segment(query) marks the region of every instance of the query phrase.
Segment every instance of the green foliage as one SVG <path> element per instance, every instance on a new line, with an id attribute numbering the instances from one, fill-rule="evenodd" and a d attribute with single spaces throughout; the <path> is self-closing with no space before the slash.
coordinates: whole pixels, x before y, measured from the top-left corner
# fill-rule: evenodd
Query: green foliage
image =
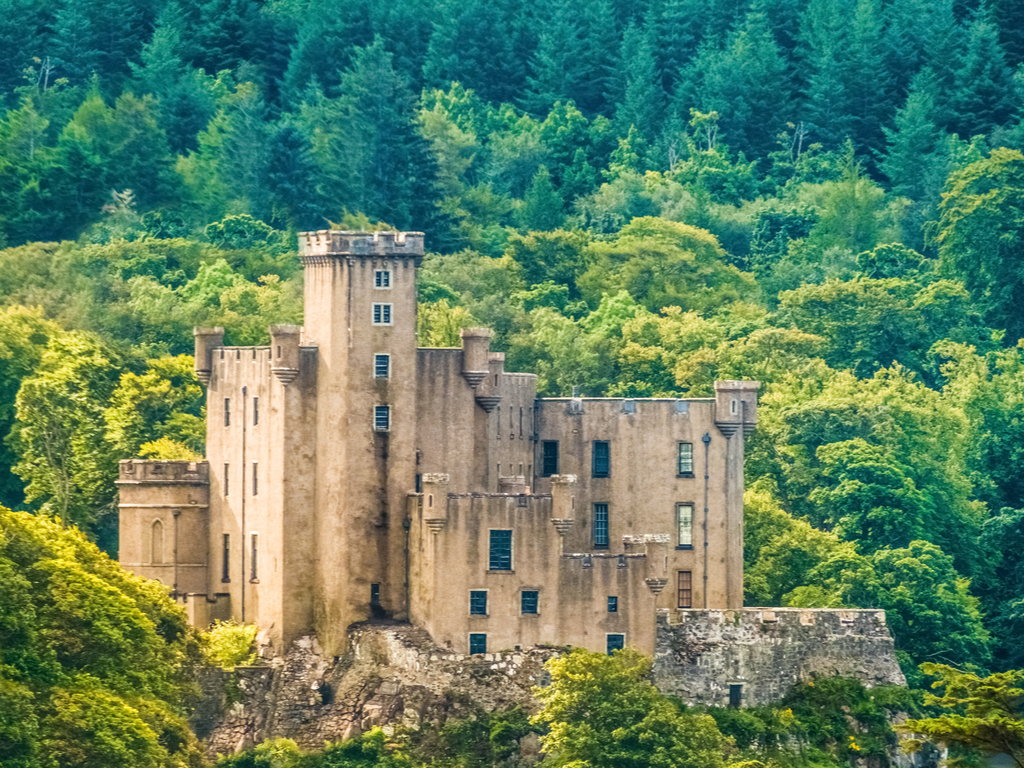
<path id="1" fill-rule="evenodd" d="M 142 768 L 154 765 L 199 766 L 199 748 L 176 706 L 186 688 L 183 665 L 194 662 L 197 646 L 182 610 L 170 600 L 161 585 L 128 574 L 85 540 L 78 531 L 65 529 L 37 516 L 0 509 L 0 733 L 0 757 L 6 767 L 41 768 L 56 760 L 62 764 L 103 767 L 115 764 Z"/>
<path id="2" fill-rule="evenodd" d="M 731 742 L 722 735 L 709 715 L 681 713 L 647 681 L 652 662 L 638 653 L 627 648 L 610 656 L 575 649 L 549 661 L 545 664 L 552 675 L 551 685 L 534 690 L 543 707 L 533 720 L 549 729 L 541 740 L 551 766 L 657 766 L 687 768 L 723 766 L 732 747 Z"/>
<path id="3" fill-rule="evenodd" d="M 255 625 L 241 624 L 230 621 L 216 621 L 210 629 L 202 634 L 204 656 L 211 664 L 226 669 L 232 669 L 237 666 L 249 666 L 257 659 L 254 646 L 258 629 Z"/>

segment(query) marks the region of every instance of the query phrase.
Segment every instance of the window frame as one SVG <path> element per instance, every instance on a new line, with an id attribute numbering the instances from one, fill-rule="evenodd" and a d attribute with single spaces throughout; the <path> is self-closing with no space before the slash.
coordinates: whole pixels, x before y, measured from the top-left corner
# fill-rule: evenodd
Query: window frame
<path id="1" fill-rule="evenodd" d="M 259 397 L 254 395 L 253 402 L 253 426 L 259 426 Z"/>
<path id="2" fill-rule="evenodd" d="M 488 590 L 485 589 L 481 590 L 469 590 L 469 616 L 488 616 Z M 482 598 L 482 606 L 478 603 Z"/>
<path id="3" fill-rule="evenodd" d="M 258 476 L 258 462 L 253 460 L 252 465 L 252 495 L 253 497 L 257 496 L 259 491 Z"/>
<path id="4" fill-rule="evenodd" d="M 393 303 L 387 302 L 372 302 L 371 319 L 373 326 L 393 326 Z"/>
<path id="5" fill-rule="evenodd" d="M 596 440 L 592 442 L 592 478 L 610 478 L 610 441 Z M 603 462 L 603 470 L 599 466 L 599 445 L 604 454 L 601 458 Z"/>
<path id="6" fill-rule="evenodd" d="M 676 538 L 677 542 L 676 547 L 677 550 L 693 550 L 693 528 L 695 509 L 695 504 L 692 502 L 676 502 L 675 518 Z M 684 543 L 682 534 L 683 530 L 682 524 L 683 522 L 682 509 L 689 508 L 689 543 Z"/>
<path id="7" fill-rule="evenodd" d="M 682 609 L 693 609 L 693 586 L 692 571 L 688 570 L 679 570 L 677 573 L 677 608 Z M 684 593 L 687 594 L 684 600 Z"/>
<path id="8" fill-rule="evenodd" d="M 520 605 L 520 614 L 532 616 L 535 615 L 539 615 L 539 590 L 532 590 L 524 589 L 519 591 L 521 596 Z M 526 610 L 526 595 L 532 595 L 533 605 L 533 610 L 531 611 Z"/>
<path id="9" fill-rule="evenodd" d="M 488 572 L 510 573 L 514 573 L 514 536 L 513 529 L 493 529 L 489 529 L 488 568 Z M 495 534 L 504 534 L 508 533 L 508 550 L 507 559 L 508 567 L 501 567 L 502 560 L 501 553 L 495 553 L 495 545 L 496 539 Z"/>
<path id="10" fill-rule="evenodd" d="M 223 482 L 223 493 L 224 497 L 229 497 L 229 477 L 230 465 L 229 461 L 224 463 Z"/>
<path id="11" fill-rule="evenodd" d="M 250 583 L 259 583 L 258 573 L 259 559 L 259 533 L 255 531 L 250 531 Z"/>
<path id="12" fill-rule="evenodd" d="M 221 583 L 230 583 L 230 533 L 222 533 L 222 564 Z"/>
<path id="13" fill-rule="evenodd" d="M 391 421 L 390 406 L 385 404 L 383 405 L 374 405 L 373 424 L 373 432 L 390 432 Z M 383 415 L 383 427 L 381 421 Z"/>
<path id="14" fill-rule="evenodd" d="M 391 277 L 392 271 L 389 269 L 374 269 L 374 288 L 378 290 L 388 290 L 392 288 Z"/>
<path id="15" fill-rule="evenodd" d="M 618 613 L 618 596 L 607 596 L 607 613 Z"/>
<path id="16" fill-rule="evenodd" d="M 610 545 L 610 527 L 609 502 L 596 502 L 592 504 L 592 545 L 594 549 L 608 549 Z M 604 536 L 599 536 L 602 532 Z"/>
<path id="17" fill-rule="evenodd" d="M 231 427 L 230 410 L 230 398 L 226 397 L 224 400 L 224 427 Z"/>
<path id="18" fill-rule="evenodd" d="M 621 650 L 625 648 L 625 633 L 606 633 L 606 651 L 607 655 L 611 656 L 615 650 Z M 613 648 L 613 642 L 612 638 L 619 638 L 616 645 Z"/>
<path id="19" fill-rule="evenodd" d="M 391 363 L 390 359 L 391 355 L 387 353 L 374 353 L 374 379 L 387 379 L 391 378 Z M 381 373 L 381 364 L 383 360 L 384 374 Z"/>
<path id="20" fill-rule="evenodd" d="M 469 655 L 483 654 L 487 653 L 487 633 L 469 633 L 468 638 L 468 647 Z M 478 647 L 478 649 L 474 651 L 474 639 L 478 643 L 482 643 L 482 648 Z"/>
<path id="21" fill-rule="evenodd" d="M 695 476 L 694 471 L 694 465 L 693 442 L 679 441 L 677 444 L 677 477 L 691 478 Z M 683 452 L 684 446 L 688 448 L 688 456 L 687 460 L 689 469 L 684 469 L 684 461 Z"/>
<path id="22" fill-rule="evenodd" d="M 549 477 L 559 474 L 559 441 L 555 440 L 543 440 L 541 444 L 542 472 L 542 477 Z M 553 456 L 549 456 L 549 446 L 553 446 Z M 549 460 L 553 463 L 553 471 L 549 471 Z"/>

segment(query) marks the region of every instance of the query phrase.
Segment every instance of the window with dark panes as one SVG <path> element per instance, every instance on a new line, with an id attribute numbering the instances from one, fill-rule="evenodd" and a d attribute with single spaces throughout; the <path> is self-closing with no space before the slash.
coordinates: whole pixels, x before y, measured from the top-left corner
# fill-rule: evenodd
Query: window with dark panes
<path id="1" fill-rule="evenodd" d="M 487 635 L 483 633 L 471 633 L 469 636 L 469 654 L 483 654 L 487 652 Z"/>
<path id="2" fill-rule="evenodd" d="M 224 583 L 230 583 L 229 573 L 230 561 L 230 534 L 224 533 L 222 540 L 222 577 L 221 581 Z"/>
<path id="3" fill-rule="evenodd" d="M 230 398 L 224 398 L 224 426 L 230 426 Z"/>
<path id="4" fill-rule="evenodd" d="M 678 571 L 678 594 L 677 607 L 682 608 L 692 608 L 692 571 Z"/>
<path id="5" fill-rule="evenodd" d="M 559 447 L 557 441 L 543 441 L 542 446 L 542 475 L 546 477 L 559 474 Z"/>
<path id="6" fill-rule="evenodd" d="M 607 609 L 609 613 L 617 613 L 618 605 L 618 600 L 617 596 L 608 596 L 607 601 Z"/>
<path id="7" fill-rule="evenodd" d="M 504 570 L 512 570 L 512 530 L 490 530 L 489 570 L 495 571 Z"/>
<path id="8" fill-rule="evenodd" d="M 732 708 L 739 708 L 742 703 L 742 696 L 743 684 L 729 684 L 729 706 Z"/>
<path id="9" fill-rule="evenodd" d="M 386 354 L 376 354 L 374 360 L 374 374 L 375 378 L 389 378 L 390 372 L 390 355 Z"/>
<path id="10" fill-rule="evenodd" d="M 539 592 L 535 590 L 523 590 L 521 593 L 521 614 L 538 614 Z"/>
<path id="11" fill-rule="evenodd" d="M 470 615 L 487 615 L 487 590 L 472 590 L 470 593 Z"/>
<path id="12" fill-rule="evenodd" d="M 374 431 L 388 431 L 390 426 L 390 410 L 389 406 L 375 406 L 374 413 Z"/>
<path id="13" fill-rule="evenodd" d="M 624 648 L 624 634 L 608 634 L 607 637 L 606 649 L 608 655 L 612 655 L 615 650 L 620 650 Z"/>
<path id="14" fill-rule="evenodd" d="M 606 441 L 594 441 L 592 448 L 592 475 L 596 478 L 605 478 L 610 476 L 610 443 Z"/>
<path id="15" fill-rule="evenodd" d="M 595 503 L 593 506 L 594 515 L 593 522 L 593 545 L 598 548 L 607 548 L 609 545 L 609 524 L 608 503 Z"/>
<path id="16" fill-rule="evenodd" d="M 692 443 L 679 442 L 678 447 L 678 465 L 677 474 L 682 475 L 693 475 L 693 448 Z"/>

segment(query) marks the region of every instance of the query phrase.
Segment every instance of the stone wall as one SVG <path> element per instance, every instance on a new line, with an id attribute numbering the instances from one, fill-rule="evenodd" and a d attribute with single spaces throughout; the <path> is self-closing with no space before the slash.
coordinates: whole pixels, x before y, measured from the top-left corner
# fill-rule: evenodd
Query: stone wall
<path id="1" fill-rule="evenodd" d="M 742 685 L 742 705 L 753 706 L 778 701 L 793 684 L 816 677 L 839 676 L 855 677 L 868 686 L 887 684 L 906 685 L 904 677 L 897 662 L 893 642 L 885 622 L 885 611 L 776 608 L 772 609 L 748 608 L 730 611 L 679 610 L 673 613 L 661 612 L 658 622 L 654 680 L 661 691 L 691 703 L 723 706 L 729 703 L 730 685 Z"/>
<path id="2" fill-rule="evenodd" d="M 321 749 L 326 741 L 339 741 L 379 725 L 417 727 L 424 723 L 441 724 L 449 717 L 466 717 L 477 708 L 492 711 L 518 704 L 532 710 L 536 706 L 530 689 L 545 681 L 544 662 L 556 652 L 552 649 L 535 648 L 523 651 L 466 656 L 438 649 L 425 631 L 407 624 L 363 623 L 350 627 L 350 651 L 343 657 L 324 656 L 315 637 L 299 638 L 283 658 L 278 658 L 268 667 L 240 668 L 230 672 L 207 670 L 199 681 L 204 694 L 194 709 L 192 727 L 205 742 L 208 756 L 231 753 L 275 737 L 292 738 L 304 749 Z"/>
<path id="3" fill-rule="evenodd" d="M 349 630 L 349 651 L 339 658 L 325 655 L 314 637 L 299 638 L 284 657 L 276 657 L 267 666 L 235 669 L 234 673 L 208 669 L 199 680 L 204 695 L 194 708 L 192 727 L 205 742 L 209 756 L 233 752 L 273 737 L 289 737 L 306 749 L 320 749 L 326 741 L 338 741 L 376 727 L 440 725 L 449 717 L 464 718 L 477 709 L 491 711 L 519 705 L 536 712 L 532 689 L 550 680 L 542 665 L 559 650 L 547 647 L 468 656 L 438 647 L 425 630 L 404 623 L 380 621 L 355 624 Z M 727 705 L 730 685 L 742 684 L 744 706 L 777 702 L 796 681 L 841 674 L 857 678 L 867 685 L 904 684 L 882 610 L 743 609 L 734 611 L 686 610 L 659 614 L 654 681 L 661 691 L 694 704 Z"/>

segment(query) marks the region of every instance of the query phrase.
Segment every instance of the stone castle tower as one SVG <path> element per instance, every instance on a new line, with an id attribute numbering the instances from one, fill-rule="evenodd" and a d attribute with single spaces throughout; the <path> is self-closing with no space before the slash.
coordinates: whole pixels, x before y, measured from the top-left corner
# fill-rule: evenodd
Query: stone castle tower
<path id="1" fill-rule="evenodd" d="M 270 347 L 224 347 L 222 329 L 196 329 L 196 371 L 208 390 L 207 462 L 124 461 L 121 465 L 121 564 L 170 587 L 198 625 L 229 616 L 261 626 L 278 651 L 313 630 L 328 653 L 342 652 L 349 624 L 378 616 L 407 620 L 427 629 L 439 644 L 461 654 L 545 643 L 603 650 L 628 644 L 653 653 L 657 609 L 720 609 L 742 607 L 742 511 L 744 439 L 757 424 L 756 382 L 717 381 L 715 399 L 537 398 L 535 375 L 504 372 L 504 354 L 491 352 L 488 329 L 463 329 L 461 349 L 416 347 L 416 275 L 423 251 L 422 233 L 320 231 L 300 234 L 300 254 L 305 271 L 305 326 L 272 326 Z"/>

